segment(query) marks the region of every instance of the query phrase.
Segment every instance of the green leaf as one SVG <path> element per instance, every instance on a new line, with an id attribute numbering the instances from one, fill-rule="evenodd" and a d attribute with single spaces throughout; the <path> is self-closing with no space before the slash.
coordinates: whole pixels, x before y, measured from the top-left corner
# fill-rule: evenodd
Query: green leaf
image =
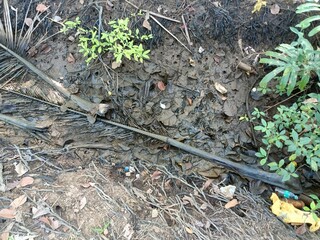
<path id="1" fill-rule="evenodd" d="M 320 5 L 317 3 L 313 3 L 309 2 L 311 3 L 305 3 L 298 6 L 296 10 L 296 13 L 301 13 L 315 11 L 320 11 Z"/>
<path id="2" fill-rule="evenodd" d="M 280 53 L 272 51 L 267 51 L 264 53 L 268 56 L 272 57 L 276 59 L 282 60 L 284 62 L 290 62 L 290 58 L 288 58 L 288 56 L 282 53 Z M 261 61 L 263 59 L 262 57 Z"/>
<path id="3" fill-rule="evenodd" d="M 311 139 L 308 137 L 301 137 L 300 140 L 300 144 L 305 145 L 309 143 L 310 143 Z"/>
<path id="4" fill-rule="evenodd" d="M 298 133 L 293 129 L 292 130 L 291 135 L 294 141 L 297 142 L 299 137 Z"/>
<path id="5" fill-rule="evenodd" d="M 310 162 L 310 166 L 313 171 L 317 172 L 318 170 L 318 165 L 316 161 L 312 160 Z"/>
<path id="6" fill-rule="evenodd" d="M 261 124 L 265 127 L 267 127 L 267 122 L 263 119 L 261 119 Z"/>
<path id="7" fill-rule="evenodd" d="M 313 199 L 315 200 L 319 200 L 318 196 L 314 194 L 310 194 L 309 196 Z"/>
<path id="8" fill-rule="evenodd" d="M 260 165 L 262 166 L 266 163 L 267 159 L 268 158 L 264 158 L 260 160 Z"/>
<path id="9" fill-rule="evenodd" d="M 278 164 L 276 162 L 272 162 L 268 164 L 268 165 L 270 169 L 270 171 L 274 171 L 278 169 Z"/>
<path id="10" fill-rule="evenodd" d="M 309 207 L 305 206 L 303 208 L 304 211 L 310 211 L 311 209 Z"/>
<path id="11" fill-rule="evenodd" d="M 320 25 L 316 27 L 311 30 L 308 34 L 309 37 L 313 37 L 315 35 L 319 32 L 320 32 Z"/>
<path id="12" fill-rule="evenodd" d="M 284 71 L 285 67 L 279 67 L 275 69 L 263 77 L 263 78 L 260 82 L 259 86 L 262 88 L 266 88 L 268 83 L 276 76 L 281 72 Z"/>
<path id="13" fill-rule="evenodd" d="M 310 78 L 310 74 L 308 73 L 304 73 L 301 79 L 298 83 L 298 86 L 301 91 L 305 89 L 306 86 L 309 82 Z"/>
<path id="14" fill-rule="evenodd" d="M 299 28 L 304 29 L 310 26 L 312 22 L 319 20 L 320 20 L 320 15 L 314 15 L 316 16 L 312 16 L 305 19 L 298 24 L 297 27 L 301 27 Z"/>
<path id="15" fill-rule="evenodd" d="M 310 204 L 311 211 L 312 210 L 316 210 L 316 205 L 314 201 L 313 200 Z"/>
<path id="16" fill-rule="evenodd" d="M 296 158 L 297 157 L 296 154 L 292 154 L 291 156 L 290 154 L 289 161 L 294 161 Z"/>
<path id="17" fill-rule="evenodd" d="M 278 167 L 281 168 L 284 164 L 285 162 L 282 158 L 279 162 Z"/>
<path id="18" fill-rule="evenodd" d="M 296 71 L 294 70 L 292 70 L 291 74 L 291 78 L 288 83 L 287 92 L 288 97 L 292 92 L 294 89 L 296 85 L 297 76 L 298 76 Z"/>
<path id="19" fill-rule="evenodd" d="M 261 126 L 256 126 L 255 125 L 254 130 L 258 131 L 262 131 L 265 130 L 265 127 Z"/>
<path id="20" fill-rule="evenodd" d="M 259 62 L 265 64 L 267 64 L 273 66 L 283 66 L 287 63 L 279 60 L 277 60 L 270 58 L 261 58 Z"/>
<path id="21" fill-rule="evenodd" d="M 288 173 L 284 175 L 282 179 L 282 182 L 286 182 L 286 181 L 290 180 L 290 173 L 289 175 Z"/>

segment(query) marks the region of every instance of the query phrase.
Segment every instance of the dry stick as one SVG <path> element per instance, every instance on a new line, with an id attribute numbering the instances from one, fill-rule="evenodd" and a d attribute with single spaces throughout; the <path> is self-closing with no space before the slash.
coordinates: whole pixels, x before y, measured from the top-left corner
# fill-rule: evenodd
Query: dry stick
<path id="1" fill-rule="evenodd" d="M 165 17 L 161 15 L 159 16 L 159 15 L 149 11 L 145 11 L 151 13 L 150 14 L 150 18 L 152 19 L 162 28 L 176 40 L 186 49 L 191 53 L 193 52 L 184 44 L 174 35 L 160 23 L 154 16 L 163 17 L 161 18 L 163 18 Z M 139 9 L 139 8 L 130 2 L 126 0 L 126 2 L 137 9 Z M 181 23 L 180 20 L 179 23 Z M 142 10 L 144 11 L 146 10 Z M 151 15 L 155 15 L 153 16 Z M 165 19 L 167 19 L 166 17 Z M 172 18 L 171 20 L 173 20 Z"/>
<path id="2" fill-rule="evenodd" d="M 268 108 L 264 110 L 266 112 L 275 107 L 285 102 L 298 95 L 302 93 L 308 89 L 304 89 L 306 90 L 300 91 L 298 92 L 283 100 L 284 101 L 277 102 L 277 103 L 273 105 L 268 107 Z"/>
<path id="3" fill-rule="evenodd" d="M 18 54 L 13 51 L 2 44 L 0 42 L 0 47 L 2 48 L 18 60 L 35 74 L 50 85 L 55 89 L 65 96 L 67 99 L 72 101 L 78 105 L 81 109 L 87 111 L 88 113 L 102 115 L 106 112 L 106 109 L 101 111 L 99 109 L 100 105 L 103 108 L 101 104 L 96 104 L 88 101 L 77 96 L 72 94 L 58 82 L 54 80 L 47 75 L 42 71 L 35 66 L 33 64 L 26 60 Z"/>
<path id="4" fill-rule="evenodd" d="M 188 28 L 183 15 L 181 16 L 182 18 L 183 26 L 185 30 L 186 38 L 188 42 L 189 46 L 192 46 L 192 42 L 191 42 L 188 30 Z"/>
<path id="5" fill-rule="evenodd" d="M 191 53 L 193 52 L 184 44 L 174 35 L 167 29 L 154 17 L 150 15 L 151 20 L 152 19 L 161 27 L 168 33 L 176 40 L 187 50 Z"/>
<path id="6" fill-rule="evenodd" d="M 266 183 L 290 190 L 295 193 L 301 193 L 302 191 L 301 183 L 298 179 L 294 178 L 289 182 L 282 182 L 282 177 L 275 173 L 266 172 L 260 169 L 249 166 L 232 161 L 225 158 L 220 157 L 188 145 L 173 139 L 166 136 L 159 135 L 125 125 L 98 117 L 97 116 L 97 120 L 115 126 L 137 133 L 141 134 L 145 136 L 153 138 L 168 144 L 172 146 L 180 149 L 186 152 L 202 158 L 207 160 L 215 164 L 217 164 L 227 168 L 232 171 L 241 175 L 258 180 L 260 180 Z M 85 113 L 70 109 L 66 109 L 69 111 L 86 117 L 87 115 Z M 37 100 L 52 106 L 59 107 L 59 105 L 55 104 L 42 100 Z M 16 93 L 20 96 L 29 97 L 29 96 L 19 93 Z M 15 93 L 14 91 L 9 91 L 4 89 L 5 91 Z M 32 98 L 36 100 L 38 99 Z"/>
<path id="7" fill-rule="evenodd" d="M 181 23 L 181 21 L 168 17 L 165 16 L 154 12 L 147 10 L 143 10 L 142 8 L 142 11 L 147 13 L 147 12 L 152 15 L 155 16 L 171 21 L 179 23 Z M 130 1 L 126 0 L 126 2 L 135 8 L 139 10 L 141 10 L 141 9 L 132 3 Z"/>

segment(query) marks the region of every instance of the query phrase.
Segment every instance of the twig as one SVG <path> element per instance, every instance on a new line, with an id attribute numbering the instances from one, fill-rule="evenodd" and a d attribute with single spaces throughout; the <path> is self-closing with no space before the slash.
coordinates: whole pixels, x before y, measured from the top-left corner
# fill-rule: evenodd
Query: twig
<path id="1" fill-rule="evenodd" d="M 187 50 L 191 53 L 193 52 L 184 44 L 174 35 L 166 28 L 154 17 L 151 15 L 150 16 L 151 20 L 152 19 L 161 27 L 176 40 Z"/>
<path id="2" fill-rule="evenodd" d="M 104 108 L 104 106 L 100 104 L 93 103 L 77 96 L 71 93 L 58 82 L 53 79 L 46 74 L 31 63 L 4 45 L 0 43 L 0 47 L 6 51 L 14 57 L 29 69 L 35 74 L 51 86 L 62 94 L 68 99 L 66 100 L 70 100 L 83 110 L 87 111 L 88 113 L 93 114 L 103 115 L 107 112 L 108 108 L 107 104 Z"/>
<path id="3" fill-rule="evenodd" d="M 192 46 L 192 42 L 191 42 L 188 30 L 188 28 L 183 15 L 181 16 L 182 18 L 183 25 L 185 32 L 187 41 L 188 41 L 189 46 Z"/>
<path id="4" fill-rule="evenodd" d="M 159 22 L 154 16 L 155 16 L 172 21 L 180 23 L 182 22 L 171 18 L 169 18 L 164 16 L 153 12 L 151 11 L 143 10 L 141 11 L 148 12 L 150 14 L 150 18 L 152 19 L 162 28 L 168 33 L 176 40 L 185 48 L 191 53 L 193 52 L 185 45 L 174 35 Z M 131 1 L 126 0 L 126 2 L 137 9 L 140 9 L 137 6 L 130 2 Z"/>
<path id="5" fill-rule="evenodd" d="M 141 9 L 132 3 L 130 1 L 126 0 L 126 2 L 135 8 L 144 12 L 147 12 L 152 15 L 158 17 L 171 21 L 179 23 L 181 23 L 181 21 L 168 17 L 165 16 L 148 10 L 145 10 Z"/>
<path id="6" fill-rule="evenodd" d="M 298 95 L 306 91 L 307 89 L 304 90 L 299 92 L 298 92 L 285 99 L 282 101 L 278 102 L 275 104 L 271 106 L 269 106 L 266 110 L 265 108 L 265 112 L 266 112 L 275 107 L 276 106 L 277 106 L 285 102 Z"/>

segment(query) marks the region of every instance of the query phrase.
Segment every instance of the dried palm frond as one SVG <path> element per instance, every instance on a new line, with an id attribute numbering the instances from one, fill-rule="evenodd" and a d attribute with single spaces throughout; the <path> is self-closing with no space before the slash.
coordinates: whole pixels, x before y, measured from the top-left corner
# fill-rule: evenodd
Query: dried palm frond
<path id="1" fill-rule="evenodd" d="M 8 48 L 21 56 L 25 56 L 29 47 L 32 35 L 32 34 L 42 20 L 40 18 L 41 13 L 37 12 L 30 26 L 27 26 L 23 20 L 22 29 L 18 29 L 18 15 L 17 10 L 12 7 L 10 12 L 8 0 L 3 0 L 3 19 L 0 18 L 0 44 Z M 2 47 L 0 49 L 0 83 L 4 80 L 10 81 L 11 79 L 16 78 L 20 76 L 26 72 L 25 66 L 7 51 Z M 11 15 L 10 15 L 11 11 L 15 12 L 15 24 L 12 23 Z M 29 12 L 32 1 L 31 0 L 26 13 L 24 19 L 26 19 Z M 34 23 L 39 22 L 36 24 Z"/>
<path id="2" fill-rule="evenodd" d="M 3 0 L 4 7 L 3 18 L 3 23 L 0 19 L 0 84 L 3 79 L 8 79 L 7 82 L 15 77 L 20 76 L 28 69 L 39 78 L 47 83 L 69 100 L 77 104 L 77 106 L 93 115 L 104 115 L 110 107 L 108 104 L 99 104 L 93 103 L 72 94 L 59 83 L 50 77 L 27 60 L 24 57 L 28 49 L 32 34 L 37 27 L 41 23 L 44 18 L 40 19 L 41 13 L 38 11 L 28 29 L 29 30 L 24 29 L 26 24 L 24 22 L 22 29 L 18 31 L 17 26 L 17 20 L 14 29 L 12 26 L 9 7 L 8 0 Z M 30 5 L 29 5 L 26 15 L 29 13 Z M 17 12 L 16 14 L 16 20 L 17 18 Z"/>

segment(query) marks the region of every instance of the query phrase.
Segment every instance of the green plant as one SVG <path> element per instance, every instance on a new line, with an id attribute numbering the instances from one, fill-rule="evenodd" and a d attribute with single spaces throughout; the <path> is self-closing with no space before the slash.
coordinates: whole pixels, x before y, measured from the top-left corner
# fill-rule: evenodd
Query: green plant
<path id="1" fill-rule="evenodd" d="M 150 50 L 145 50 L 140 42 L 153 38 L 151 34 L 147 35 L 140 35 L 139 29 L 132 31 L 129 27 L 129 18 L 115 20 L 108 23 L 112 30 L 108 32 L 107 31 L 99 33 L 97 29 L 93 28 L 88 30 L 80 27 L 81 21 L 77 17 L 75 21 L 66 21 L 64 25 L 60 31 L 65 34 L 68 30 L 76 29 L 79 36 L 79 40 L 80 52 L 87 58 L 86 61 L 89 64 L 91 61 L 96 59 L 103 54 L 110 51 L 113 55 L 117 63 L 121 62 L 124 57 L 130 60 L 133 59 L 136 61 L 144 62 L 142 61 L 149 58 Z"/>
<path id="2" fill-rule="evenodd" d="M 296 13 L 301 14 L 301 13 L 320 12 L 320 4 L 315 2 L 308 2 L 310 3 L 305 3 L 297 7 Z M 295 26 L 301 28 L 301 30 L 303 30 L 309 27 L 310 27 L 311 23 L 316 21 L 320 20 L 320 15 L 315 15 L 307 18 L 302 21 L 297 25 Z M 311 37 L 318 33 L 320 30 L 320 25 L 315 27 L 308 33 L 308 36 Z"/>
<path id="3" fill-rule="evenodd" d="M 305 206 L 304 208 L 303 206 L 303 210 L 311 212 L 312 216 L 315 221 L 319 221 L 317 220 L 319 219 L 316 213 L 316 211 L 320 209 L 320 200 L 316 195 L 312 194 L 308 195 L 314 200 L 310 203 L 310 207 Z"/>
<path id="4" fill-rule="evenodd" d="M 320 15 L 314 15 L 303 20 L 295 26 L 298 28 L 291 27 L 290 30 L 297 35 L 297 40 L 292 42 L 291 44 L 281 44 L 274 49 L 278 51 L 268 51 L 264 54 L 269 58 L 261 58 L 260 62 L 276 68 L 262 78 L 259 89 L 263 94 L 270 90 L 267 86 L 272 79 L 276 79 L 278 83 L 276 87 L 278 92 L 282 94 L 286 92 L 288 97 L 297 86 L 300 90 L 304 90 L 312 77 L 317 76 L 320 80 L 320 70 L 319 66 L 320 56 L 320 51 L 312 46 L 309 40 L 304 37 L 303 31 L 309 27 L 314 22 L 320 19 Z M 297 7 L 296 13 L 300 14 L 301 13 L 320 12 L 320 4 L 312 2 L 301 5 Z M 308 37 L 313 36 L 320 31 L 320 25 L 315 27 L 309 32 Z"/>
<path id="5" fill-rule="evenodd" d="M 100 235 L 107 235 L 105 234 L 107 230 L 110 225 L 110 222 L 105 223 L 102 227 L 100 227 L 94 228 L 93 231 Z"/>
<path id="6" fill-rule="evenodd" d="M 277 108 L 278 112 L 270 122 L 265 119 L 265 114 L 257 109 L 251 114 L 254 116 L 253 120 L 259 120 L 260 124 L 255 126 L 254 129 L 262 133 L 262 141 L 263 145 L 255 155 L 260 158 L 260 164 L 263 165 L 267 163 L 271 171 L 275 171 L 283 177 L 282 181 L 286 181 L 293 177 L 298 177 L 296 170 L 298 164 L 305 164 L 310 167 L 313 171 L 317 172 L 320 167 L 320 103 L 320 94 L 313 94 L 308 94 L 309 98 L 307 100 L 296 103 L 289 107 L 281 105 Z M 270 160 L 269 155 L 272 150 L 280 151 L 279 150 L 283 149 L 287 152 L 283 158 L 279 160 Z"/>
<path id="7" fill-rule="evenodd" d="M 271 66 L 275 66 L 276 68 L 266 75 L 264 76 L 259 85 L 259 89 L 262 93 L 266 93 L 270 89 L 267 87 L 269 82 L 273 79 L 275 79 L 279 81 L 276 87 L 280 94 L 287 93 L 288 97 L 297 86 L 300 90 L 304 90 L 309 82 L 311 77 L 316 74 L 320 79 L 320 70 L 319 66 L 320 58 L 320 51 L 313 48 L 310 42 L 304 36 L 303 32 L 300 32 L 298 29 L 291 27 L 291 31 L 298 35 L 298 39 L 290 44 L 282 44 L 274 49 L 279 51 L 268 51 L 264 54 L 271 58 L 261 58 L 260 62 Z M 281 72 L 283 76 L 278 76 Z"/>

